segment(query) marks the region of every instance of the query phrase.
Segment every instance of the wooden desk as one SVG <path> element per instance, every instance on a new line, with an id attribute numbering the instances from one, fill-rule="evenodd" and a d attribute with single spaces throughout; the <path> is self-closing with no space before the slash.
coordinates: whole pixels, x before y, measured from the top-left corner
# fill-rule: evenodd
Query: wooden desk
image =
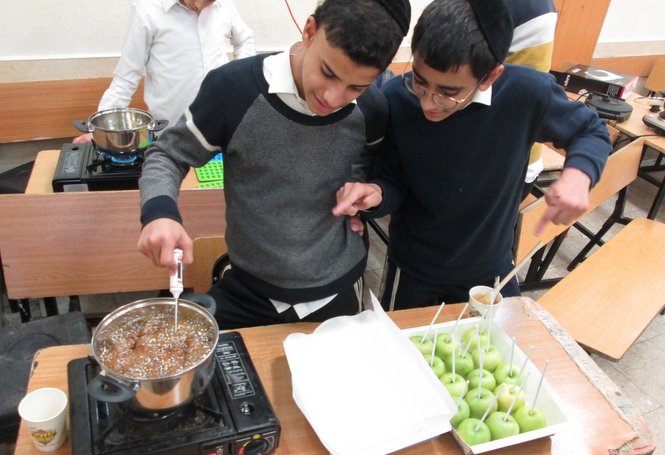
<path id="1" fill-rule="evenodd" d="M 0 212 L 5 220 L 0 225 L 0 251 L 8 297 L 12 299 L 154 290 L 162 289 L 168 286 L 168 272 L 156 267 L 136 249 L 140 227 L 139 190 L 68 193 L 52 193 L 51 182 L 59 154 L 58 150 L 39 152 L 25 194 L 0 195 Z M 183 185 L 179 198 L 179 206 L 187 231 L 191 238 L 223 235 L 226 227 L 224 194 L 222 189 L 195 189 L 196 178 L 191 172 Z M 185 268 L 185 286 L 192 286 L 191 269 Z"/>
<path id="2" fill-rule="evenodd" d="M 655 135 L 655 131 L 647 127 L 644 123 L 642 119 L 646 114 L 651 113 L 650 106 L 635 101 L 642 96 L 634 93 L 628 96 L 626 101 L 632 106 L 633 110 L 629 118 L 623 122 L 610 122 L 615 128 L 625 135 L 633 138 L 638 136 Z M 657 150 L 661 153 L 665 153 L 665 136 L 653 136 L 646 139 L 645 145 L 653 148 Z"/>
<path id="3" fill-rule="evenodd" d="M 531 359 L 538 365 L 549 359 L 548 380 L 563 400 L 571 421 L 570 429 L 553 436 L 520 445 L 518 452 L 522 454 L 561 454 L 598 453 L 647 454 L 655 449 L 653 438 L 636 408 L 543 308 L 529 298 L 509 298 L 497 314 L 496 321 L 503 326 L 508 334 L 515 337 L 519 346 L 526 351 L 530 345 L 536 346 Z M 240 330 L 261 379 L 282 426 L 282 434 L 278 454 L 323 454 L 327 452 L 293 400 L 291 378 L 282 344 L 288 334 L 294 332 L 310 333 L 317 325 L 301 323 L 252 328 Z M 67 390 L 66 371 L 68 360 L 90 354 L 88 345 L 47 348 L 36 354 L 29 386 L 30 391 L 40 387 L 51 386 Z M 406 454 L 441 454 L 460 453 L 451 435 L 446 434 L 400 452 Z M 401 328 L 428 325 L 436 311 L 436 306 L 420 309 L 392 312 L 391 316 Z M 15 455 L 37 454 L 23 423 L 20 428 Z M 453 320 L 460 310 L 459 305 L 444 306 L 440 320 Z M 515 454 L 517 450 L 513 447 L 492 453 Z M 70 454 L 68 443 L 54 454 Z"/>

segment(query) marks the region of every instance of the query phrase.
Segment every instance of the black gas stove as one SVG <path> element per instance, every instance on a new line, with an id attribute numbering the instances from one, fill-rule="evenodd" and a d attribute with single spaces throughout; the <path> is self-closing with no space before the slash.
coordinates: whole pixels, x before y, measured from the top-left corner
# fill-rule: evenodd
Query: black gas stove
<path id="1" fill-rule="evenodd" d="M 120 155 L 111 154 L 96 148 L 93 143 L 83 143 L 79 144 L 63 144 L 52 183 L 54 192 L 118 190 L 138 189 L 138 180 L 141 174 L 141 169 L 143 161 L 143 151 Z"/>
<path id="2" fill-rule="evenodd" d="M 136 455 L 140 454 L 199 455 L 265 455 L 273 453 L 278 446 L 280 431 L 279 422 L 270 404 L 241 337 L 237 332 L 221 333 L 216 350 L 217 363 L 215 373 L 208 387 L 199 397 L 173 410 L 153 413 L 141 413 L 130 409 L 126 403 L 109 403 L 96 400 L 87 393 L 87 383 L 100 372 L 97 362 L 91 357 L 72 360 L 68 365 L 68 380 L 70 403 L 70 440 L 73 455 L 102 455 L 111 454 Z"/>

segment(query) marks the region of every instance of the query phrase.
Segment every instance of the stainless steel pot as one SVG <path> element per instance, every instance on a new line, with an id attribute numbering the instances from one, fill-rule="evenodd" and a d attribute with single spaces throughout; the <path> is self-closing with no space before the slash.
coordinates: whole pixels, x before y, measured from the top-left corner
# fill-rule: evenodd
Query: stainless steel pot
<path id="1" fill-rule="evenodd" d="M 133 108 L 114 108 L 96 112 L 89 117 L 87 121 L 81 120 L 74 121 L 74 125 L 79 131 L 92 133 L 94 142 L 97 148 L 113 155 L 131 154 L 146 149 L 154 139 L 154 133 L 163 129 L 168 125 L 168 120 L 155 120 L 151 114 L 144 110 Z"/>
<path id="2" fill-rule="evenodd" d="M 206 335 L 210 337 L 211 345 L 210 351 L 199 363 L 171 376 L 155 378 L 146 378 L 130 377 L 113 370 L 105 365 L 101 353 L 103 343 L 114 330 L 118 331 L 130 319 L 143 316 L 147 312 L 167 312 L 172 314 L 175 306 L 173 299 L 159 298 L 141 300 L 122 306 L 105 317 L 94 331 L 92 338 L 92 352 L 103 371 L 88 384 L 89 393 L 98 400 L 110 402 L 128 402 L 132 408 L 147 411 L 157 411 L 170 409 L 186 403 L 202 393 L 208 385 L 214 373 L 216 360 L 215 351 L 219 335 L 219 328 L 213 316 L 203 308 L 187 300 L 179 299 L 179 320 L 189 317 L 203 318 L 207 327 Z"/>

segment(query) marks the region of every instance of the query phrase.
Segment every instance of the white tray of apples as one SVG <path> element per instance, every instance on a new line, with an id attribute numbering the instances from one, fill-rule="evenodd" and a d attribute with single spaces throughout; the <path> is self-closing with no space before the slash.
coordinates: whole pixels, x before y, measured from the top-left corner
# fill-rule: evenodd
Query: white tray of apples
<path id="1" fill-rule="evenodd" d="M 454 438 L 466 454 L 478 454 L 552 435 L 568 427 L 568 419 L 562 407 L 562 402 L 545 378 L 544 371 L 539 371 L 529 358 L 502 329 L 499 325 L 481 318 L 467 318 L 433 325 L 429 327 L 420 327 L 402 330 L 422 353 L 459 407 L 459 412 L 452 419 Z M 452 335 L 462 352 L 456 348 L 455 374 L 463 373 L 468 376 L 472 370 L 470 382 L 452 374 Z M 494 386 L 485 371 L 484 384 L 479 385 L 479 365 L 482 356 L 483 368 L 491 372 Z M 483 355 L 479 357 L 477 353 L 479 331 Z M 504 412 L 509 411 L 511 418 L 501 413 L 492 414 L 495 407 Z M 467 419 L 466 411 L 476 416 L 477 420 Z M 432 349 L 435 339 L 437 348 L 432 356 Z M 424 335 L 428 338 L 423 342 L 419 342 Z M 519 432 L 515 435 L 515 427 L 519 427 Z M 446 358 L 447 362 L 440 361 L 441 357 Z M 506 381 L 502 388 L 498 383 Z M 477 423 L 482 419 L 484 427 Z M 537 401 L 533 411 L 534 397 Z M 491 392 L 481 385 L 489 387 Z M 466 355 L 461 355 L 466 348 Z M 495 396 L 500 391 L 501 396 Z"/>

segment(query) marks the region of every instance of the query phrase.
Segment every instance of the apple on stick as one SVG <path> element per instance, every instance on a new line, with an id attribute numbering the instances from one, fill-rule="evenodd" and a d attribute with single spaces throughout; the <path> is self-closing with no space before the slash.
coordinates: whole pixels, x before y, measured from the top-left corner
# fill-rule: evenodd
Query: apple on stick
<path id="1" fill-rule="evenodd" d="M 426 339 L 422 336 L 417 335 L 410 337 L 411 342 L 417 347 L 424 356 L 428 356 L 433 352 L 434 346 L 432 339 Z"/>
<path id="2" fill-rule="evenodd" d="M 484 409 L 480 419 L 473 417 L 473 411 L 472 406 L 469 402 L 469 406 L 471 410 L 471 417 L 461 422 L 457 428 L 457 432 L 463 440 L 470 445 L 474 445 L 491 441 L 491 432 L 489 428 L 484 422 L 489 414 L 496 411 L 496 396 L 491 393 L 491 398 Z M 473 390 L 468 393 L 473 393 Z"/>
<path id="3" fill-rule="evenodd" d="M 513 416 L 504 412 L 498 411 L 489 415 L 485 423 L 490 431 L 491 436 L 491 440 L 495 440 L 516 435 L 520 433 L 520 428 Z"/>
<path id="4" fill-rule="evenodd" d="M 462 393 L 455 399 L 458 410 L 456 414 L 451 418 L 450 422 L 453 427 L 457 427 L 462 421 L 470 417 L 470 411 L 468 403 L 464 400 L 464 396 L 469 385 L 468 381 L 464 381 L 462 387 Z"/>
<path id="5" fill-rule="evenodd" d="M 465 442 L 471 446 L 488 442 L 491 440 L 491 433 L 488 427 L 478 419 L 470 417 L 461 422 L 457 427 L 456 430 L 459 435 Z"/>
<path id="6" fill-rule="evenodd" d="M 430 366 L 432 370 L 436 375 L 437 377 L 441 378 L 446 372 L 444 361 L 438 357 L 433 355 L 432 359 L 432 363 L 430 363 Z"/>
<path id="7" fill-rule="evenodd" d="M 465 399 L 469 405 L 471 418 L 480 418 L 488 407 L 490 407 L 492 412 L 497 411 L 497 405 L 495 396 L 491 391 L 481 388 L 471 389 L 466 393 Z"/>
<path id="8" fill-rule="evenodd" d="M 522 433 L 546 427 L 547 425 L 547 421 L 542 411 L 536 408 L 536 404 L 549 362 L 550 361 L 546 360 L 536 393 L 533 400 L 533 405 L 531 406 L 526 405 L 515 411 L 514 417 L 518 424 L 521 432 Z"/>
<path id="9" fill-rule="evenodd" d="M 474 369 L 474 366 L 472 357 L 468 352 L 469 345 L 467 345 L 461 353 L 458 349 L 445 357 L 444 361 L 446 365 L 446 368 L 452 368 L 453 361 L 455 363 L 455 372 L 461 376 L 466 377 L 470 371 Z"/>

